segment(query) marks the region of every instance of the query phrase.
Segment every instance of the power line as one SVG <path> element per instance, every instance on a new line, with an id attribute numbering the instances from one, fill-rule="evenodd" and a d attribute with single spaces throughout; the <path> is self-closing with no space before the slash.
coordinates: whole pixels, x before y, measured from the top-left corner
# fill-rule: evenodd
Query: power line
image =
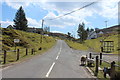
<path id="1" fill-rule="evenodd" d="M 45 19 L 48 20 L 52 20 L 63 17 L 67 15 L 71 14 L 82 9 L 87 7 L 96 3 L 98 1 L 94 2 L 93 2 L 84 6 L 80 8 L 67 13 L 59 16 L 55 18 L 51 19 Z"/>

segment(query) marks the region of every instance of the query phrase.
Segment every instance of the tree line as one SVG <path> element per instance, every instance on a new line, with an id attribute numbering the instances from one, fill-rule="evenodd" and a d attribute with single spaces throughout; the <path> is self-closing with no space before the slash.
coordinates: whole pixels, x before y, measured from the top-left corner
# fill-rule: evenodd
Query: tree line
<path id="1" fill-rule="evenodd" d="M 85 27 L 85 23 L 83 22 L 79 24 L 78 27 L 77 33 L 79 34 L 77 34 L 79 37 L 79 39 L 81 43 L 85 41 L 87 38 L 90 32 L 94 31 L 94 29 L 90 28 L 92 29 L 87 28 L 86 30 Z M 68 32 L 67 34 L 68 36 L 69 41 L 71 37 L 72 36 L 70 32 Z"/>

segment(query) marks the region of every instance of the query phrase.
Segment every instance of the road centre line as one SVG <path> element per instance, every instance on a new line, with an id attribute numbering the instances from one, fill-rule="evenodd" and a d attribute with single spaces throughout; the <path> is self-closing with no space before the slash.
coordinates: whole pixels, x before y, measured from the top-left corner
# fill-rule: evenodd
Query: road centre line
<path id="1" fill-rule="evenodd" d="M 46 77 L 49 77 L 49 75 L 53 68 L 55 64 L 55 63 L 54 61 L 48 72 L 46 75 Z"/>
<path id="2" fill-rule="evenodd" d="M 59 56 L 57 56 L 56 59 L 57 60 Z"/>
<path id="3" fill-rule="evenodd" d="M 55 64 L 55 62 L 53 62 L 53 63 L 46 75 L 46 77 L 50 77 L 49 76 Z M 62 43 L 60 48 L 60 49 L 56 58 L 56 61 L 58 59 L 62 49 L 61 47 L 62 47 Z"/>

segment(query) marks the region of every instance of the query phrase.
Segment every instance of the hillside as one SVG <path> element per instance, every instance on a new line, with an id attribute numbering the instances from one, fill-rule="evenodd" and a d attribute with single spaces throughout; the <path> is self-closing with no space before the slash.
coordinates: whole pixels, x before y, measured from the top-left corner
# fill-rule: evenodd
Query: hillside
<path id="1" fill-rule="evenodd" d="M 40 43 L 41 39 L 41 35 L 36 33 L 31 33 L 17 30 L 9 29 L 4 29 L 6 28 L 2 29 L 2 49 L 5 50 L 10 50 L 14 49 L 14 45 L 15 47 L 14 43 L 14 39 L 20 39 L 20 43 L 15 44 L 18 46 L 16 47 L 23 48 L 32 48 L 36 49 L 42 47 L 44 49 L 48 47 L 50 47 L 50 45 L 53 45 L 55 41 L 55 39 L 51 37 L 45 36 L 43 36 L 43 38 L 42 42 L 43 40 L 42 44 Z"/>
<path id="2" fill-rule="evenodd" d="M 106 41 L 110 41 L 108 40 L 113 41 L 114 41 L 114 52 L 112 53 L 117 54 L 118 54 L 118 49 L 119 51 L 118 46 L 118 34 L 114 34 L 116 35 L 112 35 L 108 37 L 105 36 L 97 38 L 98 39 L 93 39 L 87 40 L 82 44 L 75 42 L 70 41 L 66 41 L 70 47 L 75 48 L 73 49 L 83 50 L 87 50 L 96 52 L 100 52 L 100 47 L 101 45 L 100 40 L 104 39 Z"/>
<path id="3" fill-rule="evenodd" d="M 14 62 L 16 61 L 16 57 L 17 53 L 13 51 L 15 50 L 14 38 L 15 39 L 20 39 L 20 42 L 18 43 L 16 43 L 16 49 L 19 49 L 20 51 L 20 59 L 24 60 L 23 58 L 27 59 L 27 57 L 31 57 L 35 55 L 40 54 L 48 50 L 53 46 L 54 46 L 56 42 L 55 38 L 54 38 L 47 36 L 42 36 L 42 44 L 41 41 L 41 35 L 36 33 L 25 32 L 23 31 L 11 29 L 3 28 L 2 30 L 2 34 L 1 36 L 3 37 L 0 37 L 0 41 L 2 42 L 2 50 L 6 50 L 7 52 L 7 63 Z M 3 61 L 3 57 L 1 54 L 0 59 L 0 61 Z M 28 56 L 26 56 L 26 47 L 28 50 Z M 32 48 L 34 51 L 34 55 L 31 55 Z M 2 52 L 1 53 L 2 55 Z"/>
<path id="4" fill-rule="evenodd" d="M 120 25 L 116 25 L 111 27 L 100 29 L 98 29 L 97 32 L 100 32 L 101 31 L 105 34 L 110 34 L 110 33 L 114 34 L 118 34 L 118 32 Z"/>
<path id="5" fill-rule="evenodd" d="M 74 37 L 70 36 L 66 35 L 68 34 L 58 33 L 50 33 L 47 35 L 54 37 L 58 37 L 59 39 L 63 39 L 64 40 L 68 39 L 71 40 L 69 39 L 73 40 L 76 39 Z"/>

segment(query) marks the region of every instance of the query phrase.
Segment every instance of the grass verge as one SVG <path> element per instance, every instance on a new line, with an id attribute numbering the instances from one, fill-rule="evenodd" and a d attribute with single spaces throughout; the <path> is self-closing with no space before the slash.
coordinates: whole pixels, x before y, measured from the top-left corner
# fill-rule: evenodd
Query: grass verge
<path id="1" fill-rule="evenodd" d="M 24 31 L 9 29 L 3 29 L 2 32 L 3 32 L 2 37 L 2 50 L 7 50 L 7 57 L 6 61 L 7 59 L 6 63 L 7 62 L 6 64 L 8 64 L 12 62 L 16 62 L 16 59 L 17 53 L 12 51 L 12 50 L 16 50 L 15 49 L 14 39 L 20 39 L 20 42 L 16 44 L 17 47 L 15 48 L 19 49 L 20 49 L 20 60 L 31 57 L 36 55 L 41 54 L 47 51 L 52 47 L 54 46 L 56 42 L 55 38 L 54 38 L 47 36 L 42 36 L 42 44 L 41 41 L 41 35 L 36 33 L 24 32 Z M 31 49 L 34 49 L 35 53 L 36 54 L 31 55 Z M 26 55 L 26 48 L 28 48 L 28 54 L 26 57 L 25 53 Z M 3 59 L 3 55 L 0 55 L 0 59 L 4 60 Z M 38 50 L 41 48 L 42 48 L 42 50 Z M 4 54 L 2 53 L 0 53 L 0 54 Z"/>

